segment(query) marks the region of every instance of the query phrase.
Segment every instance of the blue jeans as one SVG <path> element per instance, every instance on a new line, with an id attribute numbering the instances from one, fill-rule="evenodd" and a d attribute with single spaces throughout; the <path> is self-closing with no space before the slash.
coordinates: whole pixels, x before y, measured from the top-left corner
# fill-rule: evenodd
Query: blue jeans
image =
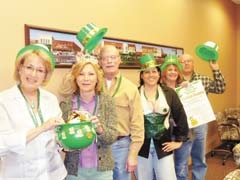
<path id="1" fill-rule="evenodd" d="M 113 180 L 112 176 L 113 172 L 111 171 L 97 171 L 97 168 L 78 168 L 78 174 L 77 176 L 71 175 L 67 175 L 66 180 Z"/>
<path id="2" fill-rule="evenodd" d="M 131 180 L 131 173 L 128 173 L 126 170 L 126 163 L 129 151 L 130 142 L 130 137 L 126 137 L 117 141 L 112 144 L 112 151 L 115 163 L 115 166 L 113 172 L 113 180 Z"/>
<path id="3" fill-rule="evenodd" d="M 188 178 L 188 160 L 191 155 L 192 161 L 192 180 L 204 180 L 206 175 L 207 167 L 205 156 L 205 152 L 206 140 L 208 126 L 209 125 L 205 124 L 197 127 L 193 129 L 194 136 L 193 139 L 183 143 L 181 147 L 181 148 L 178 149 L 174 151 L 175 170 L 176 170 L 177 178 L 179 180 L 187 180 Z"/>
<path id="4" fill-rule="evenodd" d="M 159 180 L 177 180 L 175 172 L 173 154 L 169 155 L 168 155 L 160 159 L 158 159 L 153 143 L 151 142 L 149 157 L 147 158 L 139 156 L 138 157 L 138 166 L 136 171 L 135 172 L 136 176 L 138 180 L 150 180 L 154 179 Z"/>

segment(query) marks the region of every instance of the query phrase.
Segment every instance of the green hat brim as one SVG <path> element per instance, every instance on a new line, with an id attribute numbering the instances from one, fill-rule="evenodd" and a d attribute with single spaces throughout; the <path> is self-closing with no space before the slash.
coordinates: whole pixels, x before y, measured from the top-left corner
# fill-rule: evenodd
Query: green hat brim
<path id="1" fill-rule="evenodd" d="M 19 51 L 16 57 L 16 59 L 17 59 L 25 53 L 25 52 L 30 51 L 41 51 L 47 55 L 50 61 L 52 68 L 53 69 L 55 68 L 56 62 L 54 56 L 51 52 L 47 50 L 43 47 L 39 45 L 35 44 L 31 44 L 31 45 L 26 46 Z"/>
<path id="2" fill-rule="evenodd" d="M 139 72 L 146 71 L 147 71 L 154 68 L 161 66 L 161 64 L 157 64 L 157 65 L 145 68 L 146 69 L 140 69 Z"/>
<path id="3" fill-rule="evenodd" d="M 173 62 L 166 62 L 164 63 L 160 66 L 161 72 L 164 71 L 165 68 L 169 65 L 176 65 L 181 72 L 183 69 L 183 68 L 182 64 Z"/>
<path id="4" fill-rule="evenodd" d="M 214 49 L 205 45 L 200 45 L 196 47 L 195 51 L 198 57 L 199 57 L 203 60 L 208 61 L 206 62 L 213 61 L 217 61 L 219 56 L 217 51 Z"/>
<path id="5" fill-rule="evenodd" d="M 92 36 L 85 45 L 84 47 L 84 51 L 86 51 L 90 53 L 99 43 L 103 38 L 103 37 L 106 33 L 107 32 L 107 28 L 102 28 Z"/>

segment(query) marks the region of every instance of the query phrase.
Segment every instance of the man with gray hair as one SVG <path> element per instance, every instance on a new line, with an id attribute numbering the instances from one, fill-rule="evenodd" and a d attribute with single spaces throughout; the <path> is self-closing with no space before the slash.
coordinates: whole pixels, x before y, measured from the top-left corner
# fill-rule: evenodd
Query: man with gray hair
<path id="1" fill-rule="evenodd" d="M 204 180 L 206 175 L 207 167 L 205 156 L 206 152 L 205 153 L 206 140 L 208 124 L 205 124 L 189 129 L 192 134 L 190 139 L 182 144 L 181 148 L 177 149 L 174 153 L 175 163 L 175 168 L 178 180 L 188 180 L 188 162 L 190 155 L 192 159 L 192 180 Z M 209 61 L 209 66 L 212 71 L 213 75 L 213 79 L 207 76 L 196 73 L 194 69 L 194 64 L 192 56 L 188 54 L 184 54 L 180 57 L 180 61 L 184 67 L 182 72 L 184 80 L 190 82 L 197 80 L 201 80 L 207 94 L 210 93 L 220 94 L 224 92 L 226 84 L 223 76 L 219 69 L 219 65 L 218 65 L 217 61 Z"/>
<path id="2" fill-rule="evenodd" d="M 136 86 L 130 81 L 121 74 L 119 70 L 119 66 L 121 62 L 121 58 L 118 50 L 115 46 L 111 45 L 106 45 L 101 49 L 100 54 L 99 63 L 102 68 L 104 72 L 105 82 L 104 81 L 103 91 L 111 95 L 114 99 L 116 107 L 118 123 L 117 125 L 118 137 L 116 142 L 112 146 L 112 150 L 115 162 L 115 165 L 113 173 L 113 180 L 131 180 L 131 173 L 136 169 L 137 165 L 137 161 L 138 153 L 143 143 L 144 137 L 144 130 L 143 109 L 141 105 L 141 100 L 140 95 Z"/>

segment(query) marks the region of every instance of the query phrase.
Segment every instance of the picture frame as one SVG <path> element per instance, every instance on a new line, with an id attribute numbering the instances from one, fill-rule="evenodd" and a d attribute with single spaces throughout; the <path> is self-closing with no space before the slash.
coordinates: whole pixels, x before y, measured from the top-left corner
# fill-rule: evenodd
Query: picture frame
<path id="1" fill-rule="evenodd" d="M 34 44 L 38 44 L 38 43 L 47 45 L 49 49 L 50 50 L 51 50 L 55 58 L 56 62 L 56 68 L 68 68 L 72 66 L 76 61 L 75 55 L 77 51 L 81 51 L 83 48 L 80 42 L 77 40 L 76 35 L 77 33 L 73 31 L 69 31 L 51 28 L 49 28 L 37 26 L 25 24 L 24 26 L 25 36 L 25 45 Z"/>
<path id="2" fill-rule="evenodd" d="M 24 26 L 25 36 L 25 45 L 41 43 L 47 45 L 54 55 L 56 62 L 56 68 L 69 68 L 77 61 L 75 56 L 77 52 L 81 52 L 84 48 L 80 42 L 76 39 L 77 32 L 73 31 L 56 29 L 25 24 Z M 179 56 L 184 53 L 184 49 L 180 47 L 176 47 L 172 46 L 158 44 L 129 40 L 121 39 L 109 37 L 104 37 L 102 41 L 99 44 L 94 50 L 93 54 L 98 55 L 101 47 L 106 44 L 110 44 L 115 46 L 119 50 L 121 57 L 122 62 L 120 65 L 121 69 L 140 69 L 139 58 L 146 53 L 150 53 L 154 55 L 158 63 L 162 63 L 164 58 L 168 54 L 175 54 Z"/>

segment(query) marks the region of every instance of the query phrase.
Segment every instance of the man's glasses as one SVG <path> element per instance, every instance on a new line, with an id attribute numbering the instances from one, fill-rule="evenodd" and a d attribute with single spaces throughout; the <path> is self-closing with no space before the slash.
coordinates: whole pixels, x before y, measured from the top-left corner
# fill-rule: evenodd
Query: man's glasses
<path id="1" fill-rule="evenodd" d="M 37 75 L 42 75 L 46 74 L 46 70 L 42 68 L 35 68 L 35 67 L 31 65 L 26 65 L 28 66 L 23 65 L 24 68 L 26 73 L 33 73 L 35 70 Z"/>
<path id="2" fill-rule="evenodd" d="M 110 56 L 103 56 L 100 58 L 102 61 L 106 61 L 110 60 L 113 61 L 118 60 L 116 59 L 120 56 L 118 55 L 112 55 Z"/>
<path id="3" fill-rule="evenodd" d="M 185 60 L 179 61 L 183 64 L 190 63 L 194 62 L 190 59 L 189 60 Z"/>

